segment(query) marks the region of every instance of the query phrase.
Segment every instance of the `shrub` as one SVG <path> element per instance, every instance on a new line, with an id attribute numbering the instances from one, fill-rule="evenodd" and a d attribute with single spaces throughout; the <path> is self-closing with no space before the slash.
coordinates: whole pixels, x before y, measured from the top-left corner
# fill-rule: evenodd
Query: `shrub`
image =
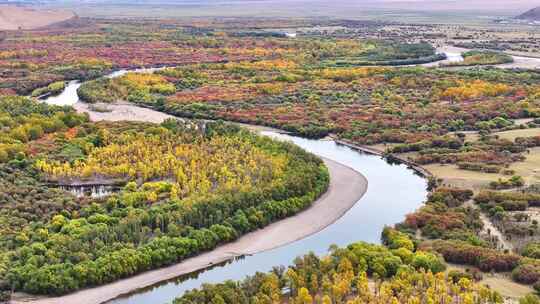
<path id="1" fill-rule="evenodd" d="M 465 278 L 472 281 L 474 278 L 472 274 L 470 273 L 457 270 L 450 270 L 447 275 L 450 280 L 455 283 L 457 283 L 463 278 Z"/>
<path id="2" fill-rule="evenodd" d="M 527 244 L 521 253 L 522 255 L 527 257 L 536 259 L 540 259 L 540 243 L 538 242 L 531 242 Z"/>
<path id="3" fill-rule="evenodd" d="M 447 262 L 471 265 L 478 267 L 483 271 L 495 271 L 499 272 L 510 271 L 514 269 L 518 264 L 520 260 L 519 255 L 503 253 L 497 250 L 478 246 L 471 245 L 461 241 L 451 241 L 437 240 L 423 243 L 420 247 L 422 249 L 431 249 L 440 253 Z"/>
<path id="4" fill-rule="evenodd" d="M 519 176 L 512 176 L 511 178 L 507 179 L 500 179 L 500 177 L 497 181 L 493 181 L 489 183 L 490 188 L 499 190 L 502 189 L 508 189 L 516 187 L 520 187 L 524 185 L 524 181 L 523 177 Z"/>
<path id="5" fill-rule="evenodd" d="M 512 278 L 516 281 L 520 283 L 529 284 L 533 284 L 537 282 L 540 278 L 540 265 L 537 261 L 533 261 L 529 259 L 524 259 L 512 272 Z"/>
<path id="6" fill-rule="evenodd" d="M 414 250 L 414 245 L 409 236 L 404 233 L 397 230 L 389 227 L 384 227 L 382 234 L 382 238 L 383 244 L 387 245 L 391 249 L 405 248 L 411 251 Z"/>

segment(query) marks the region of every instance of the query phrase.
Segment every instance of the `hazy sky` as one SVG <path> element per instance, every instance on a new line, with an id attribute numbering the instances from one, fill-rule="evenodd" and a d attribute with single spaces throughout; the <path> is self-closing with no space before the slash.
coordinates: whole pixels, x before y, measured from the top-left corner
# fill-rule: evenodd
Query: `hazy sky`
<path id="1" fill-rule="evenodd" d="M 105 3 L 110 2 L 136 3 L 140 4 L 149 3 L 155 3 L 184 4 L 188 3 L 193 4 L 197 3 L 209 5 L 223 3 L 240 3 L 244 2 L 249 3 L 272 3 L 279 2 L 283 3 L 292 2 L 311 2 L 318 3 L 322 2 L 335 3 L 344 3 L 358 5 L 358 6 L 367 5 L 410 5 L 417 4 L 419 9 L 424 5 L 431 7 L 452 8 L 456 8 L 460 6 L 464 6 L 487 9 L 496 8 L 512 8 L 517 6 L 522 7 L 533 7 L 540 6 L 540 0 L 336 0 L 332 1 L 324 0 L 115 0 L 63 0 L 59 0 L 59 2 L 101 2 Z"/>

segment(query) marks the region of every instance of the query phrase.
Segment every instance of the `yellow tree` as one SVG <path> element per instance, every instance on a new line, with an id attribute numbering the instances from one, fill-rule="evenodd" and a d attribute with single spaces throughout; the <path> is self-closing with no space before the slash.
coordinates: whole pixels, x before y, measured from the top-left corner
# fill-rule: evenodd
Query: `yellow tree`
<path id="1" fill-rule="evenodd" d="M 313 299 L 309 292 L 307 288 L 303 287 L 301 288 L 300 289 L 298 295 L 294 301 L 295 304 L 313 304 Z"/>

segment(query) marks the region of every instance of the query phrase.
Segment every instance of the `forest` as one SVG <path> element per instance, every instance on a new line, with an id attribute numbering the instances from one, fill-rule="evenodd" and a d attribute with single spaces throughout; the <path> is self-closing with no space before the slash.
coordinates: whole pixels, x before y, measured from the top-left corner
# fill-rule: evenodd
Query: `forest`
<path id="1" fill-rule="evenodd" d="M 50 106 L 22 97 L 4 97 L 0 100 L 1 136 L 0 215 L 0 285 L 4 291 L 16 290 L 37 294 L 62 294 L 82 288 L 106 283 L 147 270 L 172 264 L 235 239 L 244 234 L 307 208 L 328 187 L 328 172 L 321 160 L 290 143 L 276 141 L 221 122 L 187 122 L 171 119 L 159 125 L 144 123 L 91 123 L 86 115 L 76 114 L 71 107 Z M 59 185 L 79 184 L 83 182 L 99 184 L 113 182 L 122 189 L 104 198 L 79 197 L 60 189 Z"/>
<path id="2" fill-rule="evenodd" d="M 176 299 L 175 304 L 216 303 L 293 303 L 304 304 L 321 303 L 325 304 L 338 303 L 492 303 L 503 303 L 502 296 L 486 287 L 475 283 L 472 274 L 454 271 L 445 276 L 444 271 L 445 267 L 444 262 L 436 255 L 416 249 L 414 244 L 408 236 L 390 228 L 383 230 L 383 240 L 386 246 L 369 244 L 361 242 L 352 244 L 344 248 L 332 247 L 328 255 L 319 257 L 311 253 L 296 258 L 290 267 L 275 267 L 269 273 L 258 273 L 239 282 L 229 281 L 218 284 L 204 284 L 202 288 L 193 290 Z"/>

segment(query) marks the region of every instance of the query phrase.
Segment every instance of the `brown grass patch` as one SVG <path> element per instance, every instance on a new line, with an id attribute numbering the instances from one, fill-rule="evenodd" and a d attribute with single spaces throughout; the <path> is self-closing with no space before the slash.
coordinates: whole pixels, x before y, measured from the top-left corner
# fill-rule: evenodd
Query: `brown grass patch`
<path id="1" fill-rule="evenodd" d="M 507 131 L 493 133 L 494 135 L 498 135 L 499 137 L 504 139 L 513 140 L 518 137 L 528 137 L 540 135 L 540 128 L 529 128 L 527 129 L 519 129 Z"/>
<path id="2" fill-rule="evenodd" d="M 509 273 L 497 273 L 493 274 L 487 273 L 483 273 L 483 279 L 479 283 L 489 286 L 491 289 L 495 290 L 505 297 L 511 300 L 516 300 L 524 296 L 529 293 L 534 292 L 533 288 L 531 286 L 517 283 L 511 280 Z M 447 263 L 447 268 L 446 272 L 453 270 L 457 270 L 465 272 L 468 267 L 470 269 L 474 267 L 462 265 Z M 505 301 L 505 303 L 516 303 L 513 301 Z"/>

